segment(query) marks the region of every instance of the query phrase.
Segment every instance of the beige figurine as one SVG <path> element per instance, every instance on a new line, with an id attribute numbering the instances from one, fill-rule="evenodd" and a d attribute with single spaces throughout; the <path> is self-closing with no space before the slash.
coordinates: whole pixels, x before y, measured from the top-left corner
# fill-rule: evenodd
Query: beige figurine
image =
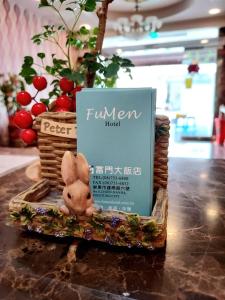
<path id="1" fill-rule="evenodd" d="M 87 161 L 84 155 L 79 152 L 75 158 L 73 153 L 69 151 L 66 151 L 63 156 L 61 168 L 62 177 L 65 184 L 63 192 L 63 196 L 65 204 L 60 209 L 63 213 L 67 215 L 71 214 L 91 216 L 94 211 L 94 203 L 89 184 L 89 166 Z"/>

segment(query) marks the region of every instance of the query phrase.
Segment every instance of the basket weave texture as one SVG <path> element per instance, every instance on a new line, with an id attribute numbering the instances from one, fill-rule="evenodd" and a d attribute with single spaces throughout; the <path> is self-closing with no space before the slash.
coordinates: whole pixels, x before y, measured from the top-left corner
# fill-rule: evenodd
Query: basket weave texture
<path id="1" fill-rule="evenodd" d="M 75 139 L 68 138 L 51 135 L 41 132 L 41 123 L 42 119 L 50 120 L 61 123 L 74 124 L 76 125 L 76 114 L 68 112 L 57 113 L 51 112 L 46 112 L 37 117 L 34 126 L 38 134 L 38 146 L 40 154 L 41 168 L 41 172 L 42 178 L 48 179 L 51 187 L 61 191 L 64 186 L 61 175 L 61 163 L 64 152 L 68 150 L 74 152 L 76 155 L 77 149 L 77 140 Z M 155 144 L 154 173 L 154 189 L 163 188 L 167 188 L 168 172 L 168 156 L 169 134 L 169 119 L 165 116 L 161 116 L 157 115 L 155 125 L 156 123 L 155 130 L 156 135 Z"/>

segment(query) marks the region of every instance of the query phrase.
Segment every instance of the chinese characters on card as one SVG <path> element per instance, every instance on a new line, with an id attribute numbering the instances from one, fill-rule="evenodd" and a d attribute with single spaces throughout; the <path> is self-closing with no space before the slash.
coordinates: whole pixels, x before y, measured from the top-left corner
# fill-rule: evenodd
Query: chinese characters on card
<path id="1" fill-rule="evenodd" d="M 118 210 L 137 213 L 141 215 L 150 215 L 152 208 L 153 186 L 154 146 L 155 132 L 155 91 L 150 89 L 84 89 L 77 97 L 77 122 L 78 152 L 82 152 L 87 158 L 90 165 L 91 177 L 91 185 L 95 203 L 99 207 L 103 209 Z"/>

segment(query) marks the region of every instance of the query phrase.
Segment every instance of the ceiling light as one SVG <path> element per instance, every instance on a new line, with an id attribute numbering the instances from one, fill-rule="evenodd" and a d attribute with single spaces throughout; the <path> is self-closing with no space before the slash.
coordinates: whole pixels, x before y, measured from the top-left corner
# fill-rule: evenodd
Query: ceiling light
<path id="1" fill-rule="evenodd" d="M 202 41 L 201 39 L 201 44 L 206 44 L 210 41 L 207 39 L 203 39 Z"/>
<path id="2" fill-rule="evenodd" d="M 220 13 L 221 11 L 221 9 L 217 8 L 213 8 L 211 9 L 210 9 L 208 13 L 211 15 L 215 15 Z"/>
<path id="3" fill-rule="evenodd" d="M 130 2 L 134 2 L 135 6 L 136 14 L 131 15 L 130 18 L 124 17 L 119 18 L 115 23 L 114 29 L 116 30 L 118 34 L 123 35 L 128 37 L 132 37 L 137 38 L 147 34 L 148 33 L 151 37 L 151 33 L 156 39 L 157 35 L 157 30 L 161 28 L 162 24 L 162 21 L 160 20 L 155 16 L 148 16 L 145 18 L 139 11 L 139 3 L 147 0 L 129 0 Z"/>

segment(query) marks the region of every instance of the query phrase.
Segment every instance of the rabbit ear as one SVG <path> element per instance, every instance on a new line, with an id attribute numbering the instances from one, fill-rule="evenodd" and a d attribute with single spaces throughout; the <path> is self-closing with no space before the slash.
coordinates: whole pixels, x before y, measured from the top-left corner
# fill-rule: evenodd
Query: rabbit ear
<path id="1" fill-rule="evenodd" d="M 76 160 L 73 153 L 69 151 L 66 151 L 64 154 L 62 161 L 61 168 L 61 172 L 63 180 L 66 185 L 69 185 L 76 181 L 78 178 L 76 163 Z"/>
<path id="2" fill-rule="evenodd" d="M 77 161 L 76 159 L 77 165 L 77 170 L 78 178 L 83 182 L 87 184 L 89 184 L 89 165 L 85 157 L 82 153 L 78 153 L 77 156 Z"/>

